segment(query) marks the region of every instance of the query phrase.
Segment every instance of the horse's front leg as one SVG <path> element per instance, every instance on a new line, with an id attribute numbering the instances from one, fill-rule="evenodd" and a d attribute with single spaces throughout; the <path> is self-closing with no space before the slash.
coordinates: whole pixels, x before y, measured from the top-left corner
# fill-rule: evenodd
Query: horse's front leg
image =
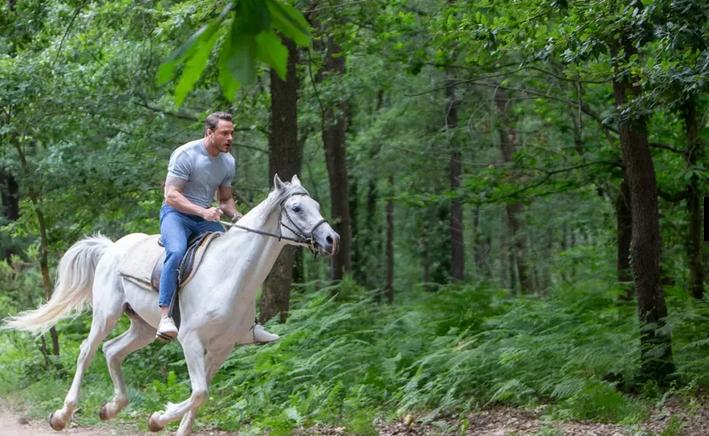
<path id="1" fill-rule="evenodd" d="M 215 350 L 207 350 L 206 356 L 207 374 L 207 385 L 210 385 L 213 378 L 217 371 L 233 348 L 234 344 Z M 191 429 L 197 414 L 197 409 L 192 409 L 183 416 L 177 434 L 189 434 L 189 430 Z"/>
<path id="2" fill-rule="evenodd" d="M 192 410 L 196 411 L 208 396 L 207 375 L 205 357 L 205 349 L 200 339 L 197 334 L 192 332 L 181 335 L 180 339 L 188 369 L 192 388 L 192 392 L 190 398 L 178 404 L 169 404 L 164 413 L 156 412 L 152 414 L 149 420 L 149 427 L 151 431 L 160 431 L 166 424 L 184 416 L 188 412 Z M 179 428 L 177 435 L 182 435 L 189 434 L 191 426 L 187 429 Z"/>

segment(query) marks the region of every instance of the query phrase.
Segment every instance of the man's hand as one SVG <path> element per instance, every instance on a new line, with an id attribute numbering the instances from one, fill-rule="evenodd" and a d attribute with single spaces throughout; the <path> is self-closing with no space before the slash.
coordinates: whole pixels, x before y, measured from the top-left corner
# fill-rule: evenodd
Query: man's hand
<path id="1" fill-rule="evenodd" d="M 219 221 L 221 217 L 222 212 L 221 209 L 214 207 L 210 207 L 212 208 L 204 209 L 202 213 L 202 218 L 208 221 Z"/>

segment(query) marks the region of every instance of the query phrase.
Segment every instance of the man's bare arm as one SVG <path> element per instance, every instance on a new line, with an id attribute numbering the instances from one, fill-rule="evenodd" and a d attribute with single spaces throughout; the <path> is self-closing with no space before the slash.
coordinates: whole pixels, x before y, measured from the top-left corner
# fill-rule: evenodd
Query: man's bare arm
<path id="1" fill-rule="evenodd" d="M 193 203 L 182 194 L 186 181 L 176 177 L 168 177 L 165 184 L 165 190 L 164 195 L 167 204 L 173 208 L 183 213 L 199 216 L 200 217 L 211 221 L 215 221 L 219 219 L 219 213 L 217 208 L 212 208 L 206 209 Z"/>
<path id="2" fill-rule="evenodd" d="M 238 213 L 235 206 L 235 202 L 233 198 L 232 192 L 232 188 L 229 186 L 220 186 L 218 190 L 219 202 L 219 207 L 223 213 L 232 219 Z"/>

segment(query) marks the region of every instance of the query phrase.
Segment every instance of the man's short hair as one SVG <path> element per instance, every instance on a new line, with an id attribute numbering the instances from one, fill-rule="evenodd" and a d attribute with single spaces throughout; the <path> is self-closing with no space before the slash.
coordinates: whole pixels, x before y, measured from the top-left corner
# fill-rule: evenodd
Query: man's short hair
<path id="1" fill-rule="evenodd" d="M 232 115 L 227 112 L 214 112 L 207 117 L 205 121 L 205 132 L 207 129 L 211 130 L 215 130 L 220 120 L 232 122 Z"/>

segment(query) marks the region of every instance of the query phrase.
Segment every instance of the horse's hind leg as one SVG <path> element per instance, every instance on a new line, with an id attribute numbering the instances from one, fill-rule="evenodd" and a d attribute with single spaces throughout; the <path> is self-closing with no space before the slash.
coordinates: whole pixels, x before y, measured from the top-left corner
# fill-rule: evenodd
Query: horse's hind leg
<path id="1" fill-rule="evenodd" d="M 99 345 L 112 329 L 120 315 L 120 310 L 116 313 L 98 313 L 95 309 L 91 328 L 88 338 L 81 344 L 79 355 L 77 361 L 77 367 L 73 381 L 65 399 L 63 407 L 52 414 L 49 419 L 50 426 L 55 430 L 62 430 L 70 420 L 77 407 L 81 380 L 85 371 L 88 367 Z"/>
<path id="2" fill-rule="evenodd" d="M 106 359 L 109 372 L 114 385 L 114 395 L 111 401 L 103 405 L 100 411 L 99 415 L 102 420 L 107 420 L 116 416 L 129 402 L 122 372 L 121 365 L 127 355 L 150 344 L 155 338 L 155 329 L 138 316 L 129 309 L 126 311 L 131 320 L 131 324 L 129 329 L 121 335 L 105 343 L 103 347 L 103 351 Z"/>

